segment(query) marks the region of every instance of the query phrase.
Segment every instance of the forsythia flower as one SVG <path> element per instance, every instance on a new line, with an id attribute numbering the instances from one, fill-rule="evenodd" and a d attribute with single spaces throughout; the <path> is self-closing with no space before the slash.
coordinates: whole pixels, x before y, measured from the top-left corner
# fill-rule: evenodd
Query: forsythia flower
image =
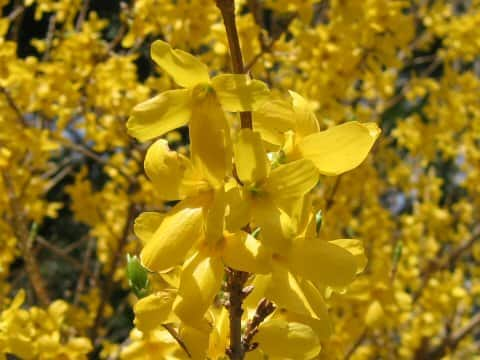
<path id="1" fill-rule="evenodd" d="M 285 137 L 292 148 L 287 150 L 284 144 L 282 161 L 270 161 L 260 133 L 249 128 L 238 130 L 232 142 L 230 128 L 222 110 L 249 110 L 257 108 L 266 94 L 266 87 L 259 81 L 254 82 L 243 76 L 219 75 L 210 82 L 205 66 L 192 56 L 179 50 L 172 50 L 167 43 L 157 41 L 152 46 L 152 58 L 181 85 L 189 88 L 176 91 L 177 99 L 166 93 L 135 108 L 129 122 L 130 132 L 142 140 L 161 135 L 189 122 L 190 158 L 171 150 L 165 140 L 159 139 L 148 148 L 145 160 L 145 170 L 161 198 L 168 200 L 181 200 L 166 214 L 148 212 L 141 214 L 135 221 L 135 232 L 145 245 L 139 257 L 148 270 L 161 273 L 180 266 L 178 285 L 157 291 L 141 299 L 135 306 L 137 328 L 148 334 L 162 324 L 180 320 L 179 331 L 195 338 L 193 349 L 198 347 L 196 332 L 210 333 L 212 321 L 209 311 L 222 286 L 225 267 L 254 274 L 252 298 L 265 297 L 273 301 L 279 308 L 260 328 L 258 336 L 261 351 L 274 357 L 285 352 L 295 358 L 310 358 L 320 351 L 319 341 L 328 337 L 332 332 L 323 292 L 327 289 L 341 290 L 347 286 L 361 269 L 356 258 L 363 252 L 358 240 L 348 239 L 325 241 L 317 239 L 309 192 L 316 186 L 320 173 L 331 175 L 347 171 L 357 166 L 367 155 L 380 131 L 374 124 L 349 123 L 320 133 L 317 120 L 304 99 L 292 92 L 294 102 L 290 112 L 268 112 L 269 122 L 256 114 L 256 125 L 260 124 L 268 135 L 270 124 Z M 276 119 L 288 116 L 288 127 L 275 127 Z M 277 349 L 271 346 L 284 336 L 285 347 Z M 201 341 L 203 352 L 215 336 Z M 248 232 L 257 229 L 255 237 Z M 226 331 L 220 331 L 220 339 Z"/>
<path id="2" fill-rule="evenodd" d="M 159 40 L 152 43 L 151 54 L 153 59 L 174 81 L 178 85 L 184 88 L 180 90 L 169 90 L 135 107 L 127 124 L 130 134 L 142 141 L 157 137 L 186 124 L 190 121 L 194 122 L 208 106 L 207 100 L 218 101 L 224 110 L 233 112 L 254 110 L 264 102 L 268 93 L 266 86 L 260 81 L 250 79 L 248 75 L 234 74 L 223 74 L 210 78 L 207 66 L 193 56 L 181 50 L 172 49 L 169 44 Z M 215 100 L 211 100 L 211 93 L 214 93 Z"/>

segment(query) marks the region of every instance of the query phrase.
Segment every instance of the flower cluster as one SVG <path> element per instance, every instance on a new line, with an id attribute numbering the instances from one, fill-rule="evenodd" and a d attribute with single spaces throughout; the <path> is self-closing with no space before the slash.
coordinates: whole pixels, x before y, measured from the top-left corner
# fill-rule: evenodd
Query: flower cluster
<path id="1" fill-rule="evenodd" d="M 293 358 L 312 358 L 320 352 L 320 340 L 330 336 L 331 327 L 324 299 L 326 292 L 343 290 L 364 267 L 362 246 L 357 239 L 320 240 L 311 202 L 311 192 L 318 183 L 320 175 L 339 175 L 358 166 L 367 156 L 380 132 L 376 124 L 352 121 L 323 131 L 307 100 L 292 91 L 288 100 L 271 100 L 266 84 L 242 74 L 221 74 L 210 78 L 207 67 L 192 55 L 170 47 L 168 43 L 159 40 L 152 43 L 151 54 L 156 64 L 184 89 L 167 91 L 135 107 L 127 124 L 130 134 L 141 140 L 153 139 L 188 123 L 190 149 L 188 157 L 171 149 L 165 139 L 156 140 L 146 152 L 145 171 L 162 200 L 178 202 L 166 213 L 144 212 L 135 220 L 135 232 L 144 245 L 140 257 L 143 267 L 156 274 L 175 273 L 178 280 L 177 286 L 167 286 L 141 299 L 135 306 L 137 328 L 145 332 L 154 331 L 163 324 L 172 322 L 179 327 L 178 333 L 190 332 L 198 334 L 185 342 L 198 359 L 225 353 L 224 343 L 215 343 L 215 335 L 205 342 L 205 335 L 217 328 L 214 313 L 218 307 L 216 299 L 224 285 L 225 271 L 240 271 L 249 274 L 248 283 L 254 290 L 247 300 L 265 298 L 273 302 L 277 309 L 262 325 L 254 340 L 258 340 L 258 352 L 273 356 L 285 356 Z M 224 112 L 253 112 L 253 128 L 234 129 Z M 218 336 L 227 337 L 223 326 Z"/>

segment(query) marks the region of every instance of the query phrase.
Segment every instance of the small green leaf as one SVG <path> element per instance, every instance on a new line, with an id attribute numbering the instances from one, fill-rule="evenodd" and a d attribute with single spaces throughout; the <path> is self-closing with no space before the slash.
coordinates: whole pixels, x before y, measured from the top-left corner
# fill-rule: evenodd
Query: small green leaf
<path id="1" fill-rule="evenodd" d="M 137 256 L 136 255 L 132 256 L 129 254 L 127 254 L 127 277 L 131 288 L 134 293 L 140 298 L 148 295 L 149 290 L 149 286 L 148 271 L 141 264 Z"/>

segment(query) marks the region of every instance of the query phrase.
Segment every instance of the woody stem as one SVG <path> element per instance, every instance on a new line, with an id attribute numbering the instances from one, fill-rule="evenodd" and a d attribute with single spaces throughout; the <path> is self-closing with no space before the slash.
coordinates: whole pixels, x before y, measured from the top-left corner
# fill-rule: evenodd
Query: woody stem
<path id="1" fill-rule="evenodd" d="M 235 4 L 234 0 L 216 0 L 216 4 L 221 13 L 226 31 L 229 47 L 232 64 L 232 69 L 233 73 L 240 74 L 244 74 L 244 65 L 237 28 L 235 20 Z M 241 128 L 248 128 L 252 129 L 252 116 L 251 112 L 240 112 Z"/>

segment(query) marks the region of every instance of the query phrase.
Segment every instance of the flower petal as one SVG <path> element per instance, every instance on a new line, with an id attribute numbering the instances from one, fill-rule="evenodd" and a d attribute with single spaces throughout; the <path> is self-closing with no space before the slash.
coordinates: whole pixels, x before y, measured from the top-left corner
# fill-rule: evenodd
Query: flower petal
<path id="1" fill-rule="evenodd" d="M 299 142 L 298 147 L 303 157 L 312 161 L 320 172 L 321 174 L 334 176 L 353 169 L 358 166 L 364 161 L 380 133 L 380 129 L 375 124 L 371 123 L 367 125 L 352 121 L 308 136 L 304 138 Z"/>
<path id="2" fill-rule="evenodd" d="M 305 295 L 299 283 L 292 273 L 288 271 L 285 267 L 276 265 L 270 277 L 270 280 L 266 289 L 265 294 L 266 297 L 276 303 L 278 307 L 299 314 L 305 315 L 311 317 L 318 317 Z"/>
<path id="3" fill-rule="evenodd" d="M 302 359 L 307 360 L 315 358 L 320 352 L 321 346 L 318 338 L 312 328 L 307 325 L 296 322 L 289 322 L 285 319 L 278 318 L 265 321 L 260 325 L 258 334 L 253 339 L 259 343 L 259 347 L 270 357 L 282 359 Z"/>
<path id="4" fill-rule="evenodd" d="M 142 250 L 140 257 L 143 265 L 151 271 L 162 271 L 180 263 L 185 257 L 190 249 L 196 241 L 200 238 L 203 220 L 202 208 L 197 204 L 191 204 L 188 202 L 182 202 L 177 205 L 165 218 L 158 228 L 151 239 Z"/>
<path id="5" fill-rule="evenodd" d="M 136 327 L 143 332 L 149 332 L 157 328 L 162 324 L 168 321 L 176 294 L 174 291 L 164 290 L 152 294 L 139 300 L 134 306 L 135 320 L 134 322 Z"/>
<path id="6" fill-rule="evenodd" d="M 165 215 L 157 212 L 143 212 L 135 219 L 134 226 L 134 232 L 136 236 L 140 239 L 143 245 L 144 245 L 151 239 L 165 217 Z"/>
<path id="7" fill-rule="evenodd" d="M 160 40 L 156 40 L 151 47 L 151 57 L 162 69 L 170 75 L 177 84 L 183 87 L 191 88 L 198 84 L 205 83 L 209 83 L 209 75 L 207 66 L 191 54 L 177 49 L 172 49 L 169 44 Z"/>
<path id="8" fill-rule="evenodd" d="M 266 178 L 270 170 L 269 162 L 259 133 L 248 129 L 241 129 L 238 134 L 238 137 L 234 145 L 234 151 L 236 168 L 238 176 L 243 183 L 249 184 L 253 184 Z"/>
<path id="9" fill-rule="evenodd" d="M 315 282 L 319 282 L 324 285 L 336 288 L 342 288 L 351 283 L 355 276 L 357 269 L 357 265 L 355 257 L 351 253 L 339 246 L 333 244 L 327 241 L 313 238 L 297 238 L 295 243 L 290 252 L 289 263 L 293 272 L 307 279 Z"/>
<path id="10" fill-rule="evenodd" d="M 204 178 L 209 182 L 212 187 L 217 188 L 223 185 L 225 177 L 231 173 L 232 161 L 232 153 L 230 137 L 230 130 L 224 113 L 214 94 L 208 92 L 203 99 L 196 99 L 193 108 L 192 117 L 189 127 L 191 157 L 195 167 L 201 171 Z"/>
<path id="11" fill-rule="evenodd" d="M 363 272 L 367 264 L 368 260 L 365 253 L 362 241 L 357 239 L 338 239 L 336 240 L 331 240 L 330 243 L 334 244 L 343 248 L 355 256 L 356 261 L 357 265 L 357 274 Z"/>
<path id="12" fill-rule="evenodd" d="M 298 136 L 303 137 L 320 131 L 318 121 L 307 100 L 297 93 L 293 91 L 289 91 L 290 95 L 292 98 L 293 108 L 296 114 L 296 124 L 295 131 Z"/>
<path id="13" fill-rule="evenodd" d="M 175 314 L 185 323 L 195 325 L 201 322 L 205 314 L 212 303 L 221 286 L 223 279 L 223 264 L 219 258 L 206 257 L 203 253 L 195 253 L 184 265 L 179 286 L 178 295 L 173 307 Z"/>
<path id="14" fill-rule="evenodd" d="M 295 199 L 301 197 L 314 188 L 318 181 L 319 176 L 318 171 L 310 160 L 301 159 L 277 167 L 271 171 L 270 175 L 262 188 L 270 194 L 275 200 L 288 199 Z"/>
<path id="15" fill-rule="evenodd" d="M 186 88 L 181 90 L 172 90 L 166 91 L 146 101 L 135 106 L 127 123 L 128 133 L 139 140 L 144 141 L 163 135 L 170 131 L 183 126 L 187 124 L 191 115 L 191 91 Z"/>
<path id="16" fill-rule="evenodd" d="M 164 200 L 177 200 L 185 198 L 186 196 L 194 194 L 201 190 L 208 189 L 208 184 L 201 178 L 201 174 L 195 170 L 190 160 L 184 156 L 176 152 L 169 149 L 168 142 L 163 139 L 159 139 L 147 149 L 144 165 L 146 174 L 154 184 L 154 188 Z"/>
<path id="17" fill-rule="evenodd" d="M 262 243 L 269 247 L 276 252 L 281 253 L 287 252 L 291 245 L 293 237 L 295 236 L 295 229 L 291 218 L 273 202 L 268 195 L 260 195 L 252 196 L 252 208 L 251 206 L 252 215 L 255 225 L 261 228 L 260 236 Z"/>
<path id="18" fill-rule="evenodd" d="M 237 232 L 237 233 L 226 235 L 224 241 L 224 245 L 222 249 L 222 258 L 227 265 L 232 268 L 237 270 L 259 274 L 264 274 L 270 271 L 270 266 L 271 255 L 259 241 L 249 234 L 245 232 Z"/>
<path id="19" fill-rule="evenodd" d="M 284 138 L 284 133 L 290 130 L 295 130 L 295 114 L 290 103 L 283 100 L 272 100 L 266 102 L 257 110 L 253 114 L 253 129 L 261 134 L 263 140 L 271 144 L 278 145 L 282 145 Z"/>
<path id="20" fill-rule="evenodd" d="M 226 230 L 233 233 L 238 231 L 242 228 L 247 225 L 250 220 L 250 206 L 249 202 L 245 199 L 245 194 L 242 190 L 238 185 L 235 180 L 231 179 L 225 184 L 226 194 L 226 199 L 227 205 L 225 222 Z"/>
<path id="21" fill-rule="evenodd" d="M 218 98 L 224 110 L 233 112 L 250 111 L 255 110 L 266 101 L 269 95 L 269 91 L 267 85 L 261 81 L 257 80 L 252 80 L 247 74 L 221 74 L 212 79 L 212 85 L 216 92 Z"/>

